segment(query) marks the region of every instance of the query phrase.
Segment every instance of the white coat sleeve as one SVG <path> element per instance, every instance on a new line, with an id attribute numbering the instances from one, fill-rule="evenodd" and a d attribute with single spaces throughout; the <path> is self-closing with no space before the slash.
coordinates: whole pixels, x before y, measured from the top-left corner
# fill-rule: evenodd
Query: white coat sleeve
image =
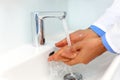
<path id="1" fill-rule="evenodd" d="M 119 25 L 113 26 L 116 24 L 120 22 L 120 0 L 114 0 L 114 1 L 111 7 L 107 9 L 105 13 L 92 25 L 89 27 L 98 34 L 102 39 L 102 41 L 107 50 L 114 53 L 119 53 L 120 55 L 120 42 L 119 44 L 120 40 L 120 27 Z"/>

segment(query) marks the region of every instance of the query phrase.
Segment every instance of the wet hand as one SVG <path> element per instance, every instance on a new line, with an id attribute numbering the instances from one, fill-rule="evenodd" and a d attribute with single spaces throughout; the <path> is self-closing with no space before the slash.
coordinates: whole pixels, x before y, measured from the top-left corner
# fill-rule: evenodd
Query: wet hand
<path id="1" fill-rule="evenodd" d="M 71 46 L 65 46 L 63 47 L 56 52 L 48 58 L 48 61 L 60 61 L 64 62 L 69 61 L 77 55 L 72 53 L 74 53 L 74 51 Z"/>
<path id="2" fill-rule="evenodd" d="M 73 45 L 73 48 L 76 49 L 77 56 L 69 61 L 65 62 L 66 64 L 70 65 L 74 65 L 80 63 L 86 64 L 93 60 L 94 59 L 98 56 L 102 54 L 106 51 L 106 49 L 102 43 L 101 38 L 91 38 L 93 39 L 88 39 L 81 42 L 79 42 Z"/>
<path id="3" fill-rule="evenodd" d="M 94 59 L 98 56 L 102 54 L 102 53 L 106 51 L 106 49 L 103 45 L 101 39 L 102 38 L 91 38 L 93 39 L 88 39 L 78 42 L 74 44 L 70 47 L 66 46 L 62 48 L 57 52 L 53 55 L 49 57 L 49 61 L 62 61 L 67 64 L 70 65 L 74 65 L 80 63 L 86 64 L 93 60 Z"/>
<path id="4" fill-rule="evenodd" d="M 87 29 L 83 30 L 78 30 L 70 34 L 71 43 L 73 44 L 79 41 L 81 41 L 85 39 L 91 38 L 98 37 L 98 35 L 90 29 Z M 55 44 L 57 48 L 58 47 L 63 47 L 67 45 L 67 41 L 66 38 L 60 41 Z"/>

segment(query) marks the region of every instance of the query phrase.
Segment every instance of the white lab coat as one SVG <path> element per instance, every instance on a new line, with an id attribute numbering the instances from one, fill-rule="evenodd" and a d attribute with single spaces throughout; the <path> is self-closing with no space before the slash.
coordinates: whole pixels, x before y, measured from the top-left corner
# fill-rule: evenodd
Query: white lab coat
<path id="1" fill-rule="evenodd" d="M 120 0 L 114 0 L 114 1 L 111 7 L 109 7 L 106 11 L 93 25 L 97 26 L 98 27 L 105 32 L 104 36 L 106 37 L 106 40 L 109 45 L 114 51 L 115 52 L 120 54 L 120 24 L 119 26 L 120 22 Z"/>

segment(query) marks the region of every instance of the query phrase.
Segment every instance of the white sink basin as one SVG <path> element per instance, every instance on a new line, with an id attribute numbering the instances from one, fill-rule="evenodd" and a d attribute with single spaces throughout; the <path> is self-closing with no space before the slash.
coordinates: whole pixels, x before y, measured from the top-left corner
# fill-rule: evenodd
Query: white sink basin
<path id="1" fill-rule="evenodd" d="M 111 64 L 104 75 L 101 80 L 119 80 L 120 78 L 119 79 L 120 71 L 120 55 L 116 56 L 118 57 L 115 57 Z"/>
<path id="2" fill-rule="evenodd" d="M 88 64 L 87 65 L 81 64 L 80 64 L 74 67 L 77 67 L 72 70 L 79 72 L 83 75 L 84 79 L 85 80 L 102 80 L 103 76 L 104 78 L 105 73 L 108 74 L 106 72 L 108 68 L 109 68 L 111 63 L 115 57 L 116 55 L 111 54 L 107 52 L 102 55 L 98 57 Z M 110 79 L 105 79 L 108 80 Z"/>
<path id="3" fill-rule="evenodd" d="M 116 58 L 117 60 L 118 58 L 119 62 L 115 64 L 117 65 L 115 66 L 113 76 L 111 80 L 119 80 L 120 79 L 120 56 Z"/>
<path id="4" fill-rule="evenodd" d="M 19 48 L 17 48 L 14 50 L 7 52 L 6 55 L 1 56 L 0 59 L 0 77 L 6 80 L 50 80 L 49 68 L 47 60 L 48 56 L 50 52 L 54 51 L 54 47 L 53 46 L 45 45 L 47 46 L 42 46 L 38 48 L 36 48 L 31 45 L 26 45 Z M 109 79 L 107 79 L 108 76 L 110 71 L 116 72 L 117 67 L 116 66 L 113 70 L 111 67 L 115 67 L 113 65 L 119 63 L 116 63 L 118 60 L 116 56 L 116 55 L 106 52 L 101 56 L 97 58 L 90 63 L 86 65 L 80 64 L 72 67 L 74 72 L 78 72 L 82 74 L 84 80 L 112 80 L 113 77 L 112 77 Z M 119 73 L 120 71 L 120 70 L 118 71 Z M 0 80 L 2 80 L 1 78 Z"/>
<path id="5" fill-rule="evenodd" d="M 8 55 L 2 55 L 0 58 L 0 77 L 5 79 L 8 80 L 48 80 L 48 77 L 45 76 L 49 76 L 48 73 L 48 67 L 47 65 L 48 61 L 47 63 L 48 54 L 54 50 L 55 49 L 51 46 L 42 46 L 38 48 L 34 47 L 31 45 L 26 45 L 19 48 L 14 49 L 16 50 L 12 50 L 6 53 Z"/>

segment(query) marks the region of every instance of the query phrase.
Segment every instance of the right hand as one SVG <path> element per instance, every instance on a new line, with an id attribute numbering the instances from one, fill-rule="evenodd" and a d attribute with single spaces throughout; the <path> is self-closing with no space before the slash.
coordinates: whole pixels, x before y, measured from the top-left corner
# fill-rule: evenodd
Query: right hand
<path id="1" fill-rule="evenodd" d="M 80 41 L 76 43 L 71 46 L 67 46 L 63 47 L 60 49 L 54 54 L 48 58 L 48 61 L 60 61 L 64 62 L 64 63 L 72 66 L 73 65 L 81 63 L 86 64 L 87 64 L 94 59 L 105 52 L 106 50 L 106 49 L 102 43 L 102 42 L 101 38 L 90 38 L 92 39 L 87 39 Z"/>
<path id="2" fill-rule="evenodd" d="M 77 42 L 81 41 L 85 39 L 94 38 L 99 37 L 95 32 L 90 29 L 86 29 L 84 30 L 78 30 L 70 34 L 70 39 L 72 44 L 76 43 Z M 67 41 L 66 38 L 60 41 L 55 44 L 56 46 L 57 47 L 61 47 L 59 48 L 66 46 L 67 45 Z"/>

